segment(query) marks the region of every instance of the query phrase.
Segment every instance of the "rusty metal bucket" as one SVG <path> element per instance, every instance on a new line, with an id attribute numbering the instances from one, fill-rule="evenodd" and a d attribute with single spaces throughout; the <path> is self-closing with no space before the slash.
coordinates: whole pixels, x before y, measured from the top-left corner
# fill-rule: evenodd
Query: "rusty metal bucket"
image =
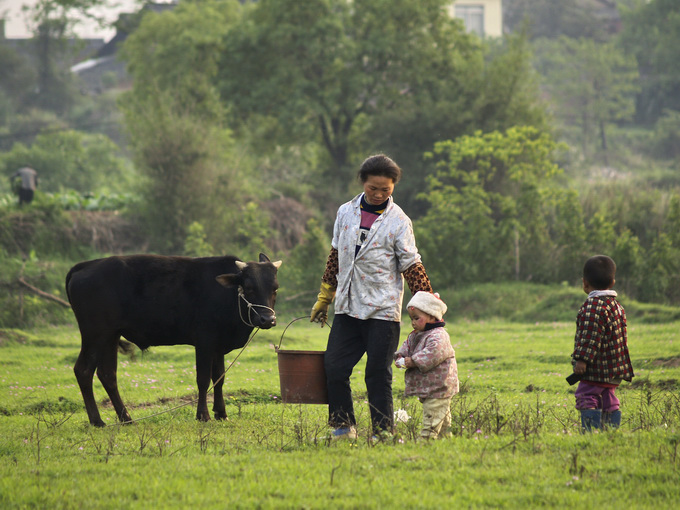
<path id="1" fill-rule="evenodd" d="M 283 333 L 279 345 L 276 349 L 278 361 L 281 395 L 283 403 L 320 404 L 328 404 L 327 384 L 324 363 L 324 351 L 287 350 L 279 349 L 283 338 Z"/>
<path id="2" fill-rule="evenodd" d="M 326 377 L 324 366 L 324 351 L 277 350 L 280 383 L 282 402 L 287 403 L 320 404 L 328 404 L 328 399 Z"/>

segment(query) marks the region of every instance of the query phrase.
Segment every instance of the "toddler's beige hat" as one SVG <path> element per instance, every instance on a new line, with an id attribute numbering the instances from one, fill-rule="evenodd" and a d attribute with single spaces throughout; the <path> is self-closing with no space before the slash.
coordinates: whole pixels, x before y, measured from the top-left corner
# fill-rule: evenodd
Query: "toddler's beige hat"
<path id="1" fill-rule="evenodd" d="M 443 316 L 447 310 L 447 306 L 441 299 L 437 293 L 433 294 L 428 292 L 418 291 L 407 304 L 407 309 L 413 307 L 418 309 L 434 317 L 438 320 L 442 320 Z"/>

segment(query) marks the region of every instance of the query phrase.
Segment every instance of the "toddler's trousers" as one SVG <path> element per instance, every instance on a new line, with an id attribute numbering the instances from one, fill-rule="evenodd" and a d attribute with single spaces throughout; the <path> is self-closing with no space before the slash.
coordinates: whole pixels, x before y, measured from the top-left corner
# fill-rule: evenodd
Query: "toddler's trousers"
<path id="1" fill-rule="evenodd" d="M 607 387 L 597 386 L 586 381 L 581 381 L 575 393 L 576 403 L 576 409 L 580 410 L 587 409 L 600 409 L 605 412 L 612 412 L 620 409 L 620 402 L 615 393 L 615 387 Z"/>
<path id="2" fill-rule="evenodd" d="M 423 407 L 423 414 L 421 436 L 422 438 L 436 439 L 446 435 L 451 425 L 451 397 L 445 398 L 422 398 L 421 400 Z"/>

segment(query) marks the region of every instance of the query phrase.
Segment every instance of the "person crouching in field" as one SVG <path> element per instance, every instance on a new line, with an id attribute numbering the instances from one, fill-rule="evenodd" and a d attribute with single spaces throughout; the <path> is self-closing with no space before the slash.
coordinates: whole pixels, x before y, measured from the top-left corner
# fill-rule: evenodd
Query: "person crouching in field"
<path id="1" fill-rule="evenodd" d="M 620 402 L 614 392 L 622 380 L 631 381 L 634 376 L 627 343 L 627 328 L 625 311 L 616 298 L 618 293 L 612 289 L 615 283 L 616 263 L 609 257 L 601 254 L 587 259 L 583 269 L 583 290 L 589 295 L 577 314 L 577 324 L 572 362 L 575 374 L 581 375 L 581 381 L 575 393 L 576 407 L 580 412 L 583 432 L 608 427 L 617 428 L 621 421 Z"/>
<path id="2" fill-rule="evenodd" d="M 456 357 L 442 318 L 448 307 L 436 294 L 418 291 L 406 306 L 414 331 L 410 333 L 403 345 L 394 355 L 396 365 L 401 368 L 406 368 L 405 379 L 405 396 L 417 396 L 423 405 L 423 419 L 421 437 L 427 439 L 436 439 L 450 435 L 449 429 L 451 425 L 451 411 L 450 407 L 452 396 L 459 392 L 459 384 Z"/>

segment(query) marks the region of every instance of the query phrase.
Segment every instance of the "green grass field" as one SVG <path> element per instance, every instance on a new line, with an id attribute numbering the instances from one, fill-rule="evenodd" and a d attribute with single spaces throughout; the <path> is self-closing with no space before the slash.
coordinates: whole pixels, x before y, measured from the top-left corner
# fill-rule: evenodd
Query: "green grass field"
<path id="1" fill-rule="evenodd" d="M 591 507 L 677 508 L 680 494 L 680 322 L 638 325 L 629 319 L 629 344 L 636 374 L 633 384 L 623 383 L 617 394 L 622 402 L 623 422 L 619 431 L 580 435 L 572 388 L 566 383 L 574 330 L 573 322 L 530 323 L 455 321 L 447 325 L 457 354 L 462 392 L 453 399 L 454 437 L 436 442 L 418 442 L 420 404 L 414 399 L 403 399 L 403 373 L 395 369 L 394 391 L 395 409 L 404 408 L 412 418 L 399 426 L 394 442 L 371 444 L 362 363 L 352 377 L 361 438 L 355 443 L 327 443 L 326 406 L 281 403 L 276 349 L 289 318 L 281 317 L 277 329 L 258 332 L 225 376 L 229 421 L 196 423 L 194 353 L 190 346 L 160 347 L 119 360 L 118 376 L 121 394 L 136 423 L 120 427 L 97 379 L 94 390 L 107 428 L 90 428 L 72 369 L 80 347 L 76 327 L 45 328 L 30 331 L 0 330 L 0 508 L 176 508 L 199 507 L 236 508 L 436 508 L 453 505 L 471 508 Z M 281 345 L 285 349 L 324 350 L 328 331 L 300 320 L 287 329 Z"/>

